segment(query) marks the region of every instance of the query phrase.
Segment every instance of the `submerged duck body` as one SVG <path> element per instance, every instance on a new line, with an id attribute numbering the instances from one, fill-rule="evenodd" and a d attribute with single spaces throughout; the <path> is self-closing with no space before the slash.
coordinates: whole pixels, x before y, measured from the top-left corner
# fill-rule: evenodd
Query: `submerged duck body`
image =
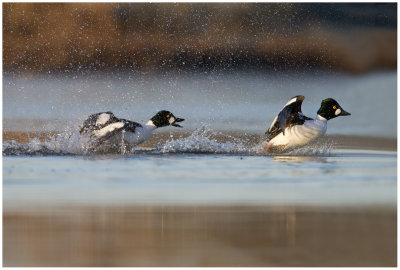
<path id="1" fill-rule="evenodd" d="M 301 106 L 304 99 L 304 96 L 299 95 L 292 98 L 283 108 L 275 118 L 266 133 L 267 137 L 267 141 L 266 152 L 271 148 L 281 150 L 285 150 L 306 145 L 322 136 L 326 133 L 328 120 L 340 116 L 350 115 L 350 113 L 346 112 L 334 99 L 330 98 L 325 99 L 321 102 L 321 106 L 317 113 L 317 117 L 314 119 L 308 117 L 303 114 L 301 110 Z"/>
<path id="2" fill-rule="evenodd" d="M 157 128 L 172 125 L 170 126 L 182 127 L 176 122 L 181 122 L 185 120 L 183 119 L 175 117 L 171 112 L 163 110 L 159 112 L 146 123 L 142 124 L 128 120 L 116 117 L 112 112 L 103 112 L 90 115 L 84 122 L 80 130 L 80 134 L 91 137 L 92 144 L 96 146 L 105 144 L 109 146 L 117 146 L 124 142 L 132 146 L 137 145 L 147 140 L 151 135 L 153 131 Z"/>

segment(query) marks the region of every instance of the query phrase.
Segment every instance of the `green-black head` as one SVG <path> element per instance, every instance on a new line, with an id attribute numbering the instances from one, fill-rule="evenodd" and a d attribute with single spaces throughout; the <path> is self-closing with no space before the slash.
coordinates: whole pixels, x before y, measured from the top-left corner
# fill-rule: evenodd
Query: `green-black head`
<path id="1" fill-rule="evenodd" d="M 327 98 L 327 99 L 322 100 L 320 109 L 318 110 L 317 114 L 324 118 L 328 120 L 339 116 L 346 116 L 351 114 L 346 111 L 339 105 L 337 101 L 331 98 Z"/>
<path id="2" fill-rule="evenodd" d="M 160 127 L 169 126 L 169 125 L 177 127 L 183 127 L 178 124 L 175 123 L 184 121 L 184 119 L 176 117 L 170 112 L 165 110 L 161 110 L 163 111 L 160 111 L 150 119 L 157 128 Z"/>

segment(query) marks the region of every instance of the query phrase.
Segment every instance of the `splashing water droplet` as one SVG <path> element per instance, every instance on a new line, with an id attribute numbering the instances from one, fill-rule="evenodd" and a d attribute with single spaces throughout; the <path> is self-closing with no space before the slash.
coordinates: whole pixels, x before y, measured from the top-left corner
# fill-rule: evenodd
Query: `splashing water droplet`
<path id="1" fill-rule="evenodd" d="M 213 131 L 206 126 L 197 129 L 189 136 L 184 138 L 180 138 L 176 140 L 168 140 L 165 144 L 158 147 L 158 150 L 162 153 L 211 153 L 216 154 L 227 153 L 225 154 L 232 153 L 230 154 L 248 153 L 248 148 L 239 140 L 235 138 Z M 226 142 L 218 142 L 216 138 L 212 138 L 218 136 L 225 136 Z"/>
<path id="2" fill-rule="evenodd" d="M 62 133 L 54 135 L 42 142 L 37 138 L 33 138 L 26 144 L 12 140 L 3 142 L 3 155 L 7 156 L 30 155 L 79 155 L 110 154 L 127 155 L 141 153 L 151 154 L 168 153 L 180 153 L 223 154 L 246 155 L 261 155 L 272 156 L 276 155 L 285 156 L 324 156 L 329 155 L 334 146 L 333 141 L 317 142 L 304 147 L 291 150 L 281 153 L 271 153 L 265 152 L 266 141 L 261 139 L 257 142 L 251 142 L 243 138 L 239 138 L 218 132 L 214 131 L 205 125 L 193 131 L 188 137 L 180 136 L 176 140 L 172 134 L 165 143 L 160 142 L 155 149 L 144 149 L 139 146 L 131 147 L 124 142 L 124 133 L 118 145 L 97 142 L 92 140 L 86 136 L 82 136 L 77 129 L 67 129 Z"/>

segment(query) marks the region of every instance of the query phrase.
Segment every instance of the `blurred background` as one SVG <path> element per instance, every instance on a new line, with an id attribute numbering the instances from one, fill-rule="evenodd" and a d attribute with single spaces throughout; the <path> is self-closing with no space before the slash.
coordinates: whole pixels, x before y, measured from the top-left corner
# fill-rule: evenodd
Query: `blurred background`
<path id="1" fill-rule="evenodd" d="M 316 67 L 342 70 L 348 72 L 364 72 L 383 68 L 396 69 L 396 49 L 397 3 L 214 3 L 21 3 L 3 3 L 4 69 L 22 72 L 73 71 L 82 69 L 93 70 L 120 69 L 139 70 L 191 69 L 230 68 L 235 67 L 276 68 Z"/>
<path id="2" fill-rule="evenodd" d="M 293 95 L 302 94 L 306 96 L 303 111 L 314 117 L 321 100 L 329 96 L 337 99 L 344 108 L 353 113 L 344 126 L 351 127 L 346 130 L 335 122 L 333 132 L 396 136 L 397 34 L 397 3 L 3 3 L 3 72 L 4 128 L 9 130 L 60 129 L 70 120 L 82 121 L 88 114 L 103 110 L 111 110 L 118 115 L 139 121 L 146 121 L 159 109 L 168 109 L 189 119 L 186 128 L 195 128 L 205 122 L 213 128 L 242 130 L 244 121 L 249 131 L 263 132 L 280 109 Z M 378 124 L 372 129 L 367 121 L 357 119 L 370 113 L 370 104 L 383 110 L 371 119 Z M 386 117 L 385 124 L 379 123 L 382 116 Z M 380 90 L 380 98 L 373 94 Z"/>
<path id="3" fill-rule="evenodd" d="M 3 262 L 5 266 L 231 266 L 396 266 L 397 202 L 397 3 L 3 3 Z M 303 113 L 314 118 L 323 98 L 333 97 L 351 116 L 329 120 L 326 144 L 314 144 L 303 152 L 295 152 L 286 156 L 264 156 L 245 151 L 252 143 L 256 144 L 281 108 L 292 96 L 304 94 Z M 148 147 L 165 146 L 125 155 L 82 155 L 80 136 L 75 136 L 80 124 L 92 113 L 110 111 L 122 118 L 144 123 L 160 109 L 166 109 L 185 119 L 182 129 L 167 127 L 160 129 L 146 142 Z M 43 143 L 38 140 L 50 134 L 61 134 Z M 336 150 L 341 138 L 348 138 L 349 143 Z"/>

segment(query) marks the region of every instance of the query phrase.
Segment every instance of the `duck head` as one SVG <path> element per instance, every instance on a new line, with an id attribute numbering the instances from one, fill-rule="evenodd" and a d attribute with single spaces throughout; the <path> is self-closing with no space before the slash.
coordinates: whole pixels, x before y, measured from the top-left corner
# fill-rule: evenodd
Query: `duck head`
<path id="1" fill-rule="evenodd" d="M 346 111 L 339 105 L 337 101 L 331 98 L 327 98 L 327 99 L 322 100 L 320 109 L 318 110 L 317 114 L 324 118 L 328 120 L 339 116 L 343 116 L 352 115 Z"/>
<path id="2" fill-rule="evenodd" d="M 150 119 L 157 128 L 160 127 L 169 126 L 169 125 L 177 127 L 183 127 L 178 124 L 175 123 L 184 121 L 184 119 L 176 117 L 170 112 L 165 110 L 161 110 L 163 111 L 160 111 Z"/>

